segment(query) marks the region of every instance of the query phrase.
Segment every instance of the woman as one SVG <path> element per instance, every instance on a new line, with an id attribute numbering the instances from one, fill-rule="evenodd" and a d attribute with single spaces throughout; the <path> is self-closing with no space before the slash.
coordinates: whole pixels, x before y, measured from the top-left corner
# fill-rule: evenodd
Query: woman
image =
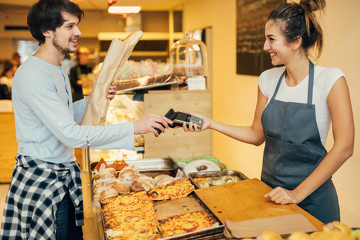
<path id="1" fill-rule="evenodd" d="M 353 153 L 354 139 L 354 123 L 349 93 L 344 74 L 341 70 L 315 66 L 308 58 L 309 51 L 313 46 L 321 54 L 323 43 L 323 35 L 320 27 L 313 12 L 324 8 L 325 0 L 303 0 L 299 3 L 284 3 L 271 12 L 265 27 L 266 40 L 264 44 L 264 50 L 270 53 L 272 64 L 285 66 L 270 69 L 261 74 L 259 80 L 258 100 L 252 126 L 246 127 L 232 126 L 216 122 L 210 119 L 204 119 L 204 125 L 202 129 L 213 129 L 243 142 L 259 145 L 265 141 L 265 146 L 261 179 L 274 189 L 264 196 L 279 204 L 286 204 L 295 203 L 317 218 L 325 223 L 340 219 L 338 199 L 331 177 Z M 334 144 L 328 153 L 324 148 L 331 121 L 334 139 Z M 184 131 L 201 131 L 191 125 L 188 129 L 185 125 Z"/>

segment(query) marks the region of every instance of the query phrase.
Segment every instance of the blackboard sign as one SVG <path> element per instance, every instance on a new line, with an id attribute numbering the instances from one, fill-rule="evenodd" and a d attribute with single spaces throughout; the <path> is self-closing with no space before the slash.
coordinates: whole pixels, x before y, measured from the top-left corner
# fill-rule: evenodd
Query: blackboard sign
<path id="1" fill-rule="evenodd" d="M 271 63 L 271 59 L 269 54 L 262 49 L 265 41 L 265 37 L 264 30 L 267 19 L 271 11 L 279 5 L 286 2 L 283 0 L 237 0 L 237 21 L 236 25 L 237 31 L 237 74 L 258 75 L 265 70 L 273 67 Z"/>

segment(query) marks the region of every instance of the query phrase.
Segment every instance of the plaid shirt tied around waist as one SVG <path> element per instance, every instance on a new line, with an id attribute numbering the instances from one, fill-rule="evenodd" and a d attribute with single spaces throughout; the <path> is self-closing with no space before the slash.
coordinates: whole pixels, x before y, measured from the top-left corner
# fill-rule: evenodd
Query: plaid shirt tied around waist
<path id="1" fill-rule="evenodd" d="M 13 174 L 9 190 L 7 195 L 5 204 L 0 235 L 2 240 L 9 239 L 48 240 L 55 240 L 55 230 L 56 232 L 55 219 L 58 205 L 62 200 L 68 191 L 75 208 L 75 213 L 76 225 L 80 226 L 84 224 L 83 207 L 83 201 L 81 185 L 81 178 L 79 165 L 74 162 L 61 164 L 56 164 L 44 161 L 27 156 L 16 155 L 17 162 Z"/>

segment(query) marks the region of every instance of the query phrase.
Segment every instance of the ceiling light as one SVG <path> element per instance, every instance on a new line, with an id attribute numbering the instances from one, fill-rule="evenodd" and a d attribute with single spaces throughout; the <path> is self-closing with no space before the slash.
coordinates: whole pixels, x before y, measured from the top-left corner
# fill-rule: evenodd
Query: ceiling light
<path id="1" fill-rule="evenodd" d="M 108 12 L 112 14 L 127 14 L 138 13 L 141 9 L 141 7 L 139 6 L 111 6 L 108 8 Z"/>

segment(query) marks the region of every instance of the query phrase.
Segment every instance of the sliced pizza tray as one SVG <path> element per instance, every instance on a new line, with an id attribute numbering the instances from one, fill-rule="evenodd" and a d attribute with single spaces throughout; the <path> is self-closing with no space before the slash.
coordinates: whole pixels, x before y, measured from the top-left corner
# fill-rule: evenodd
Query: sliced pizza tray
<path id="1" fill-rule="evenodd" d="M 159 220 L 161 220 L 178 215 L 181 215 L 197 211 L 205 211 L 211 214 L 216 220 L 219 224 L 215 226 L 188 233 L 160 239 L 165 240 L 175 240 L 182 239 L 187 240 L 194 239 L 198 240 L 217 239 L 224 238 L 224 226 L 221 222 L 201 200 L 196 194 L 192 193 L 190 195 L 184 198 L 175 199 L 173 200 L 155 201 L 154 204 L 156 214 Z M 103 236 L 100 237 L 103 239 L 108 240 L 106 233 L 104 231 L 104 219 L 103 212 L 104 211 L 100 210 L 102 227 Z M 159 227 L 159 231 L 161 235 L 161 232 Z"/>
<path id="2" fill-rule="evenodd" d="M 165 240 L 182 239 L 195 239 L 199 240 L 223 238 L 224 226 L 219 220 L 203 202 L 198 198 L 196 194 L 193 193 L 186 197 L 172 200 L 160 201 L 156 201 L 154 205 L 155 207 L 156 214 L 159 220 L 167 219 L 167 218 L 197 211 L 205 211 L 211 214 L 215 218 L 219 225 L 184 234 L 163 238 L 161 238 Z"/>

